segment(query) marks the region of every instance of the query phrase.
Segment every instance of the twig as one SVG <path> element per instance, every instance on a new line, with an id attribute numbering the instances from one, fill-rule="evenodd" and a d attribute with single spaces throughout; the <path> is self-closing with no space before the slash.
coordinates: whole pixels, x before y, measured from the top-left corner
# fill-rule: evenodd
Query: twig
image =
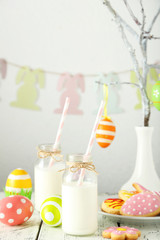
<path id="1" fill-rule="evenodd" d="M 126 29 L 127 30 L 137 39 L 139 39 L 139 37 L 136 31 L 128 24 L 126 22 L 117 12 L 113 9 L 108 1 L 109 0 L 103 0 L 103 4 L 106 5 L 110 5 L 109 9 L 112 15 L 115 15 L 115 13 L 117 17 L 122 24 Z"/>
<path id="2" fill-rule="evenodd" d="M 138 88 L 140 88 L 139 84 L 135 83 L 127 82 L 117 82 L 119 83 L 116 82 L 104 83 L 97 81 L 94 82 L 97 83 L 101 85 L 107 84 L 105 85 L 109 86 L 114 85 L 120 85 L 118 84 L 122 85 L 120 84 L 125 85 L 123 84 L 129 85 L 133 85 L 137 87 Z"/>
<path id="3" fill-rule="evenodd" d="M 147 96 L 146 89 L 144 84 L 143 79 L 139 71 L 139 65 L 135 55 L 135 51 L 132 46 L 129 42 L 127 38 L 121 25 L 119 24 L 120 29 L 121 31 L 122 37 L 128 49 L 132 59 L 134 65 L 134 69 L 139 80 L 139 83 L 141 94 L 143 101 L 142 100 L 143 106 L 144 122 L 144 126 L 148 126 L 149 125 L 150 111 L 150 102 Z M 145 73 L 145 75 L 147 71 L 148 73 L 148 67 L 147 70 Z"/>
<path id="4" fill-rule="evenodd" d="M 146 86 L 147 78 L 148 71 L 147 58 L 147 40 L 149 39 L 144 38 L 144 34 L 145 22 L 146 17 L 144 12 L 144 8 L 143 5 L 142 0 L 140 0 L 141 9 L 142 17 L 142 23 L 140 37 L 140 48 L 142 53 L 143 61 L 143 65 L 142 69 L 143 69 L 142 73 L 143 79 L 143 85 Z"/>
<path id="5" fill-rule="evenodd" d="M 147 47 L 147 40 L 155 39 L 159 39 L 159 37 L 155 37 L 152 35 L 150 35 L 150 33 L 152 29 L 154 24 L 160 13 L 160 6 L 156 14 L 153 18 L 147 31 L 145 31 L 144 37 L 143 46 L 146 51 Z"/>
<path id="6" fill-rule="evenodd" d="M 142 0 L 140 0 L 141 10 L 142 15 L 142 19 L 141 32 L 145 33 L 144 32 L 145 23 L 146 17 L 144 12 L 144 8 L 143 5 Z"/>
<path id="7" fill-rule="evenodd" d="M 124 32 L 124 30 L 120 23 L 118 21 L 117 23 L 119 26 L 120 31 L 122 36 L 122 38 L 130 54 L 134 65 L 134 69 L 139 80 L 140 80 L 139 83 L 140 87 L 143 88 L 143 80 L 139 70 L 140 68 L 138 62 L 136 58 L 135 51 L 130 43 L 127 38 Z"/>
<path id="8" fill-rule="evenodd" d="M 154 24 L 160 13 L 160 6 L 156 14 L 153 18 L 148 29 L 147 33 L 150 33 L 152 29 Z"/>
<path id="9" fill-rule="evenodd" d="M 132 46 L 129 42 L 124 32 L 123 27 L 120 20 L 118 15 L 117 14 L 117 13 L 112 7 L 109 1 L 108 0 L 104 0 L 104 3 L 108 8 L 114 17 L 117 24 L 120 30 L 122 37 L 127 48 L 128 49 L 134 63 L 134 68 L 136 73 L 138 77 L 141 81 L 142 83 L 142 78 L 140 73 L 139 70 L 140 69 L 138 63 L 138 62 L 135 55 L 135 51 Z"/>
<path id="10" fill-rule="evenodd" d="M 127 1 L 125 0 L 123 0 L 123 1 L 126 6 L 126 7 L 132 18 L 135 23 L 140 26 L 141 25 L 142 25 L 139 21 L 135 16 Z"/>
<path id="11" fill-rule="evenodd" d="M 143 38 L 146 39 L 150 40 L 155 39 L 155 40 L 160 39 L 160 37 L 155 37 L 154 35 L 150 35 L 146 34 L 147 35 L 144 34 Z"/>
<path id="12" fill-rule="evenodd" d="M 132 28 L 131 27 L 131 26 L 126 23 L 121 17 L 122 16 L 117 15 L 117 16 L 120 20 L 122 24 L 126 29 L 127 30 L 137 39 L 139 38 L 139 37 L 136 31 Z"/>
<path id="13" fill-rule="evenodd" d="M 149 64 L 148 67 L 151 68 L 160 69 L 160 65 L 153 64 Z"/>

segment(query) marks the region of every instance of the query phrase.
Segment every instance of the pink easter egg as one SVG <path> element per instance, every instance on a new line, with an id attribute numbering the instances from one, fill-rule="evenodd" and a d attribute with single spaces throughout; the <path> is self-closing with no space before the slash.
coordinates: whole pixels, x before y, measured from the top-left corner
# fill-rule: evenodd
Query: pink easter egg
<path id="1" fill-rule="evenodd" d="M 32 216 L 34 208 L 32 202 L 27 198 L 23 196 L 17 195 L 11 195 L 11 196 L 3 198 L 4 199 L 0 200 L 0 221 L 4 224 L 6 224 L 12 226 L 21 224 L 25 222 Z"/>

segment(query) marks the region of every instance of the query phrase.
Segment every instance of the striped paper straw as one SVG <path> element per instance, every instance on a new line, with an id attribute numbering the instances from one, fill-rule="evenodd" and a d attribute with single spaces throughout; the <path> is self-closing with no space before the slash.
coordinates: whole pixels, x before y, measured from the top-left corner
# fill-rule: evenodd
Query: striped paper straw
<path id="1" fill-rule="evenodd" d="M 55 142 L 54 147 L 55 149 L 57 147 L 60 141 L 60 139 L 62 132 L 63 127 L 65 118 L 67 113 L 70 101 L 69 97 L 67 97 L 65 101 L 65 102 L 62 115 L 61 118 L 59 126 L 57 133 Z"/>
<path id="2" fill-rule="evenodd" d="M 56 137 L 54 145 L 54 149 L 56 149 L 60 141 L 61 136 L 63 127 L 64 126 L 64 122 L 68 109 L 70 101 L 70 99 L 68 96 L 65 101 L 65 102 L 61 118 L 59 126 Z M 52 166 L 54 162 L 53 160 L 53 158 L 49 164 L 49 168 L 50 167 Z"/>
<path id="3" fill-rule="evenodd" d="M 93 144 L 95 137 L 96 131 L 99 124 L 99 121 L 102 115 L 104 107 L 105 102 L 103 101 L 102 100 L 97 114 L 97 115 L 94 126 L 92 130 L 92 131 L 88 145 L 85 155 L 83 155 L 87 157 L 91 152 L 93 145 Z M 78 185 L 81 185 L 82 184 L 85 172 L 85 169 L 81 169 L 80 177 L 79 178 Z M 85 157 L 84 157 L 84 161 L 85 161 Z"/>

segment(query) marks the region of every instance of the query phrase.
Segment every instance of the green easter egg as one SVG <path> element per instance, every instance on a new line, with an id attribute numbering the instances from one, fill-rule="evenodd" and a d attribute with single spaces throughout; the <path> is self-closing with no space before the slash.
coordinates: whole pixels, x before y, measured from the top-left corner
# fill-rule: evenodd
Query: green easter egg
<path id="1" fill-rule="evenodd" d="M 52 226 L 57 226 L 61 225 L 62 221 L 61 214 L 62 216 L 62 200 L 61 196 L 57 195 L 55 195 L 46 199 L 45 200 L 42 204 L 40 210 L 40 214 L 41 218 L 47 225 Z"/>
<path id="2" fill-rule="evenodd" d="M 158 110 L 160 111 L 160 81 L 158 81 L 153 85 L 152 90 L 152 100 L 153 104 L 157 109 Z"/>

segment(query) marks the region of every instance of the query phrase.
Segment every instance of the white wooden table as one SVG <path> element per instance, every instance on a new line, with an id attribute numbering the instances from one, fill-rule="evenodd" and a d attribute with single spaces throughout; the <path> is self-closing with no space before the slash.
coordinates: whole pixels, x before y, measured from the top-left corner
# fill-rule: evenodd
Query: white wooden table
<path id="1" fill-rule="evenodd" d="M 38 212 L 36 211 L 35 210 L 31 218 L 25 223 L 21 225 L 17 226 L 8 226 L 1 223 L 0 224 L 0 240 L 100 240 L 104 240 L 101 235 L 102 231 L 106 228 L 112 226 L 118 226 L 119 223 L 118 223 L 114 220 L 100 214 L 98 216 L 98 229 L 96 233 L 94 235 L 90 236 L 81 237 L 71 236 L 66 234 L 62 231 L 61 227 L 56 227 L 56 228 L 45 225 L 41 220 Z M 160 221 L 159 223 L 149 224 L 127 224 L 127 226 L 129 226 L 137 228 L 141 231 L 141 236 L 138 240 L 160 240 Z M 111 196 L 109 195 L 104 194 L 99 196 L 99 202 L 100 202 L 109 197 Z M 0 193 L 0 199 L 4 198 L 4 193 Z M 125 224 L 120 224 L 121 226 Z"/>

